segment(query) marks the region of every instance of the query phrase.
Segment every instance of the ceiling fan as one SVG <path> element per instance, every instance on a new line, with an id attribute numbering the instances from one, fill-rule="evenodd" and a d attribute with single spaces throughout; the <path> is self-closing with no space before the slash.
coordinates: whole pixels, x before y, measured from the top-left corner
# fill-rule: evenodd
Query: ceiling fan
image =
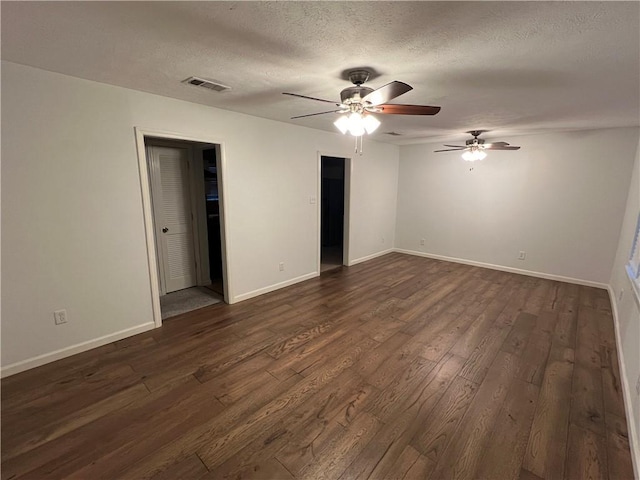
<path id="1" fill-rule="evenodd" d="M 334 124 L 344 135 L 348 132 L 355 137 L 360 137 L 366 133 L 370 134 L 381 124 L 371 113 L 410 115 L 435 115 L 440 111 L 440 107 L 433 106 L 388 104 L 389 101 L 412 90 L 411 86 L 403 82 L 393 81 L 375 90 L 363 85 L 369 79 L 370 71 L 361 69 L 348 72 L 349 80 L 355 85 L 341 90 L 339 102 L 286 92 L 282 94 L 296 97 L 303 98 L 335 105 L 337 108 L 326 111 L 291 117 L 293 119 L 333 113 L 343 114 Z"/>
<path id="2" fill-rule="evenodd" d="M 521 148 L 518 146 L 512 146 L 506 142 L 497 142 L 485 143 L 485 140 L 477 138 L 487 130 L 477 130 L 467 132 L 473 136 L 473 138 L 466 141 L 464 146 L 456 145 L 443 145 L 446 147 L 452 147 L 447 149 L 437 150 L 434 152 L 460 151 L 464 151 L 461 157 L 465 160 L 470 161 L 483 160 L 486 156 L 485 150 L 517 150 Z"/>

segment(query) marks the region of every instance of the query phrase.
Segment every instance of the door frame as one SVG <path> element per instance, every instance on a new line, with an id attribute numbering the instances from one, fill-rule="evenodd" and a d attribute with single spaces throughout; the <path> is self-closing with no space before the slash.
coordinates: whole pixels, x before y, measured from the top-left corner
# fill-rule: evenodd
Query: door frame
<path id="1" fill-rule="evenodd" d="M 156 328 L 163 326 L 160 305 L 160 293 L 158 265 L 158 258 L 156 250 L 156 237 L 154 229 L 153 206 L 151 194 L 150 177 L 147 161 L 145 138 L 150 136 L 154 139 L 177 140 L 198 143 L 207 143 L 217 145 L 219 156 L 219 185 L 220 199 L 222 264 L 224 280 L 224 301 L 229 304 L 232 297 L 231 280 L 229 275 L 230 255 L 227 243 L 228 221 L 228 200 L 225 195 L 226 177 L 226 159 L 224 143 L 218 139 L 203 137 L 195 137 L 185 134 L 138 127 L 134 127 L 139 170 L 145 235 L 153 316 Z"/>
<path id="2" fill-rule="evenodd" d="M 317 272 L 319 276 L 321 272 L 321 255 L 322 245 L 321 241 L 322 225 L 321 221 L 322 205 L 322 157 L 344 158 L 344 202 L 343 235 L 343 255 L 342 264 L 347 266 L 350 265 L 350 243 L 351 193 L 351 184 L 353 163 L 351 157 L 345 157 L 344 154 L 330 153 L 318 151 L 317 162 L 317 233 Z"/>

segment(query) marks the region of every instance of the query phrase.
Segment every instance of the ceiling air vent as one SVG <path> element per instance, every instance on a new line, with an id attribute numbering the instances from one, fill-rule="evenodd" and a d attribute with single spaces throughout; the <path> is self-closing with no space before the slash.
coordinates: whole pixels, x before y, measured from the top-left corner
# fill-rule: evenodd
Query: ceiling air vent
<path id="1" fill-rule="evenodd" d="M 231 87 L 220 84 L 213 81 L 197 77 L 190 77 L 181 82 L 191 85 L 212 90 L 219 92 L 225 91 L 231 89 Z"/>

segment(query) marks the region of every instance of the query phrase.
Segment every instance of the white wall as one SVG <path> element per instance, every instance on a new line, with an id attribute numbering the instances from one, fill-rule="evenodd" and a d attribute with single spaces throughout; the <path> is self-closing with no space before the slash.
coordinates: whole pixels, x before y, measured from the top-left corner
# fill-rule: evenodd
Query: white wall
<path id="1" fill-rule="evenodd" d="M 2 360 L 4 375 L 152 327 L 152 311 L 134 127 L 172 132 L 196 138 L 216 139 L 223 145 L 226 162 L 225 191 L 228 222 L 229 273 L 231 294 L 239 299 L 275 285 L 313 275 L 317 269 L 317 205 L 309 204 L 309 197 L 318 195 L 318 152 L 353 158 L 351 199 L 352 223 L 350 262 L 380 253 L 394 244 L 399 148 L 365 139 L 365 155 L 353 156 L 353 138 L 253 117 L 3 62 L 2 67 Z M 69 323 L 55 327 L 53 310 L 67 308 Z M 278 262 L 285 262 L 285 272 L 278 271 Z"/>
<path id="2" fill-rule="evenodd" d="M 491 152 L 483 162 L 464 162 L 458 152 L 434 153 L 442 144 L 402 146 L 400 152 L 396 248 L 488 264 L 577 280 L 589 284 L 608 285 L 616 252 L 639 133 L 637 128 L 613 129 L 545 134 L 498 139 L 523 147 L 519 151 Z M 526 251 L 526 261 L 517 260 L 519 251 Z M 420 246 L 420 238 L 425 238 L 425 246 Z"/>
<path id="3" fill-rule="evenodd" d="M 636 476 L 640 478 L 640 393 L 636 391 L 636 384 L 640 382 L 640 300 L 635 298 L 630 281 L 625 270 L 625 265 L 628 261 L 633 240 L 636 222 L 640 211 L 640 142 L 638 145 L 633 172 L 615 262 L 610 281 L 611 291 L 611 296 L 616 316 L 618 339 L 618 352 L 622 371 L 628 422 L 630 426 L 630 439 L 632 443 L 631 449 L 635 454 L 635 459 Z"/>

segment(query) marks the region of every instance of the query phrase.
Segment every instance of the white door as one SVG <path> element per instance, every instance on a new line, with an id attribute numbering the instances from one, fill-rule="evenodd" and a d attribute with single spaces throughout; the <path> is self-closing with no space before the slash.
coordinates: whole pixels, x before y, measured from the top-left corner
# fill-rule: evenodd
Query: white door
<path id="1" fill-rule="evenodd" d="M 189 168 L 190 159 L 189 150 L 185 148 L 150 146 L 147 151 L 151 166 L 153 204 L 161 286 L 162 294 L 195 286 L 197 282 L 191 200 Z"/>

